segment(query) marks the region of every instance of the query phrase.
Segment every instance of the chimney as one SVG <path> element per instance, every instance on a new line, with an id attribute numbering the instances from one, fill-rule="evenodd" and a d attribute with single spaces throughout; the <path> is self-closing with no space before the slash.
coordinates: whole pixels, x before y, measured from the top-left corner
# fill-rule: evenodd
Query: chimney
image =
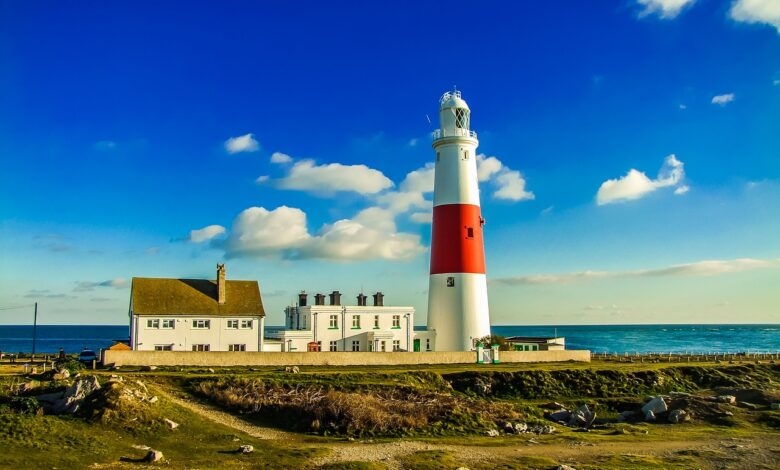
<path id="1" fill-rule="evenodd" d="M 317 293 L 315 296 L 315 305 L 320 306 L 326 305 L 325 304 L 325 295 L 321 293 Z"/>
<path id="2" fill-rule="evenodd" d="M 224 304 L 226 300 L 226 294 L 225 267 L 224 263 L 222 264 L 217 264 L 217 299 L 219 304 Z"/>
<path id="3" fill-rule="evenodd" d="M 374 306 L 383 306 L 383 298 L 384 296 L 382 292 L 378 292 L 374 294 L 373 295 Z"/>
<path id="4" fill-rule="evenodd" d="M 338 291 L 333 291 L 330 295 L 330 305 L 332 306 L 336 306 L 341 305 L 340 302 L 341 293 Z"/>
<path id="5" fill-rule="evenodd" d="M 307 299 L 308 295 L 305 291 L 301 291 L 298 296 L 299 297 L 298 301 L 298 305 L 299 307 L 303 307 L 307 306 Z"/>
<path id="6" fill-rule="evenodd" d="M 367 305 L 366 298 L 367 300 L 367 296 L 365 296 L 362 292 L 357 296 L 357 305 L 360 306 L 365 306 Z"/>

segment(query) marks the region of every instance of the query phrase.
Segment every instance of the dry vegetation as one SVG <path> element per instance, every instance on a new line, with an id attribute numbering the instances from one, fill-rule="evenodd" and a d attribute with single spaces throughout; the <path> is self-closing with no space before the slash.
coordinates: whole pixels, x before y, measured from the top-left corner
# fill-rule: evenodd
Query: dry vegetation
<path id="1" fill-rule="evenodd" d="M 370 391 L 339 391 L 316 385 L 267 383 L 258 379 L 234 378 L 198 382 L 194 386 L 195 391 L 222 406 L 243 412 L 263 416 L 288 428 L 325 434 L 376 435 L 437 434 L 480 431 L 493 428 L 499 423 L 516 420 L 521 417 L 512 405 L 472 399 L 435 391 L 378 388 Z"/>

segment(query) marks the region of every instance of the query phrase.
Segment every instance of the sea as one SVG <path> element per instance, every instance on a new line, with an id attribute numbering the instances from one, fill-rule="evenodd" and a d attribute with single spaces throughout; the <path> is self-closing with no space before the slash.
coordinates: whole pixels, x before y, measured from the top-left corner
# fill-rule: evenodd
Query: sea
<path id="1" fill-rule="evenodd" d="M 672 325 L 587 325 L 543 326 L 499 325 L 492 326 L 492 333 L 503 336 L 564 336 L 567 349 L 586 349 L 596 353 L 695 353 L 780 353 L 780 324 L 756 324 L 746 325 L 724 324 L 676 324 Z M 39 325 L 36 330 L 35 351 L 39 353 L 56 353 L 61 347 L 68 353 L 76 353 L 85 348 L 96 350 L 109 347 L 117 340 L 127 340 L 129 335 L 128 325 Z M 0 351 L 6 353 L 31 352 L 33 344 L 33 327 L 29 325 L 0 326 Z M 279 326 L 268 326 L 267 331 L 279 330 Z"/>

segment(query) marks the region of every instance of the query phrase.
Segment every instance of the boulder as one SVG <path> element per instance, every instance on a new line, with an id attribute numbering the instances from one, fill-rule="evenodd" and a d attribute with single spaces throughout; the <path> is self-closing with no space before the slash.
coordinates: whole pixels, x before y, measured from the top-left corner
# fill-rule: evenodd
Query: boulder
<path id="1" fill-rule="evenodd" d="M 651 410 L 647 410 L 649 411 L 645 412 L 645 421 L 647 421 L 652 422 L 656 420 L 656 416 L 654 412 Z"/>
<path id="2" fill-rule="evenodd" d="M 587 405 L 583 405 L 579 407 L 572 413 L 568 422 L 568 426 L 577 427 L 590 427 L 593 423 L 596 417 L 595 412 L 591 411 Z"/>
<path id="3" fill-rule="evenodd" d="M 64 368 L 60 370 L 59 370 L 52 375 L 52 380 L 59 381 L 66 380 L 71 377 L 69 376 L 71 375 L 69 370 Z"/>
<path id="4" fill-rule="evenodd" d="M 100 389 L 100 385 L 96 376 L 87 376 L 77 380 L 63 392 L 59 392 L 40 395 L 36 398 L 42 404 L 46 412 L 55 414 L 74 413 L 78 410 L 84 399 L 93 392 Z"/>
<path id="5" fill-rule="evenodd" d="M 239 453 L 246 454 L 252 453 L 254 451 L 254 447 L 251 445 L 240 445 L 238 451 Z"/>
<path id="6" fill-rule="evenodd" d="M 297 374 L 300 373 L 300 370 L 298 366 L 293 366 L 291 371 L 293 374 Z"/>
<path id="7" fill-rule="evenodd" d="M 179 424 L 169 419 L 165 418 L 164 421 L 166 425 L 167 425 L 169 429 L 173 430 L 180 426 L 179 425 Z"/>
<path id="8" fill-rule="evenodd" d="M 665 401 L 662 396 L 656 396 L 646 403 L 641 409 L 647 418 L 648 412 L 652 412 L 653 417 L 658 414 L 668 411 L 668 407 Z"/>
<path id="9" fill-rule="evenodd" d="M 487 431 L 486 434 L 488 437 L 498 437 L 500 434 L 498 430 L 494 429 L 491 429 Z"/>
<path id="10" fill-rule="evenodd" d="M 632 418 L 637 414 L 635 413 L 637 412 L 628 410 L 629 411 L 624 411 L 618 416 L 617 421 L 619 422 L 623 422 L 628 420 Z"/>
<path id="11" fill-rule="evenodd" d="M 515 423 L 514 428 L 515 433 L 519 434 L 528 432 L 528 425 L 525 423 Z"/>
<path id="12" fill-rule="evenodd" d="M 507 422 L 503 424 L 502 427 L 504 431 L 505 432 L 510 434 L 515 432 L 513 424 L 509 422 Z"/>
<path id="13" fill-rule="evenodd" d="M 732 405 L 736 404 L 736 397 L 732 395 L 720 395 L 716 397 L 716 401 L 722 403 L 730 404 Z"/>
<path id="14" fill-rule="evenodd" d="M 552 434 L 555 430 L 556 428 L 552 426 L 544 425 L 538 425 L 530 428 L 529 427 L 529 432 L 535 433 L 539 435 L 544 434 Z"/>
<path id="15" fill-rule="evenodd" d="M 685 410 L 681 409 L 675 409 L 670 411 L 667 418 L 670 423 L 677 424 L 689 420 L 690 418 L 688 414 Z"/>
<path id="16" fill-rule="evenodd" d="M 215 370 L 211 368 L 209 368 L 208 367 L 207 372 L 212 374 L 215 373 Z"/>
<path id="17" fill-rule="evenodd" d="M 146 462 L 150 463 L 154 463 L 162 461 L 164 457 L 162 452 L 157 450 L 151 449 L 147 454 L 143 460 Z"/>
<path id="18" fill-rule="evenodd" d="M 549 414 L 548 417 L 551 420 L 558 422 L 568 422 L 571 418 L 572 413 L 564 409 L 564 410 L 560 410 Z"/>

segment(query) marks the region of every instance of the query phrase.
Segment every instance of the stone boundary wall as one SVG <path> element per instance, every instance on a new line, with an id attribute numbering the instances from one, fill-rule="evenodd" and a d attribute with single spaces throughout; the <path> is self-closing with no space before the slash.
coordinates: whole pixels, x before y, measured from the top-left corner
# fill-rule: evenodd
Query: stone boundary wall
<path id="1" fill-rule="evenodd" d="M 103 350 L 103 363 L 107 365 L 128 366 L 201 366 L 216 367 L 239 366 L 325 366 L 378 365 L 459 364 L 476 363 L 476 352 L 200 352 L 178 351 L 137 351 Z M 590 362 L 591 355 L 589 350 L 563 350 L 559 351 L 500 351 L 499 358 L 501 363 L 564 362 L 568 361 Z"/>

